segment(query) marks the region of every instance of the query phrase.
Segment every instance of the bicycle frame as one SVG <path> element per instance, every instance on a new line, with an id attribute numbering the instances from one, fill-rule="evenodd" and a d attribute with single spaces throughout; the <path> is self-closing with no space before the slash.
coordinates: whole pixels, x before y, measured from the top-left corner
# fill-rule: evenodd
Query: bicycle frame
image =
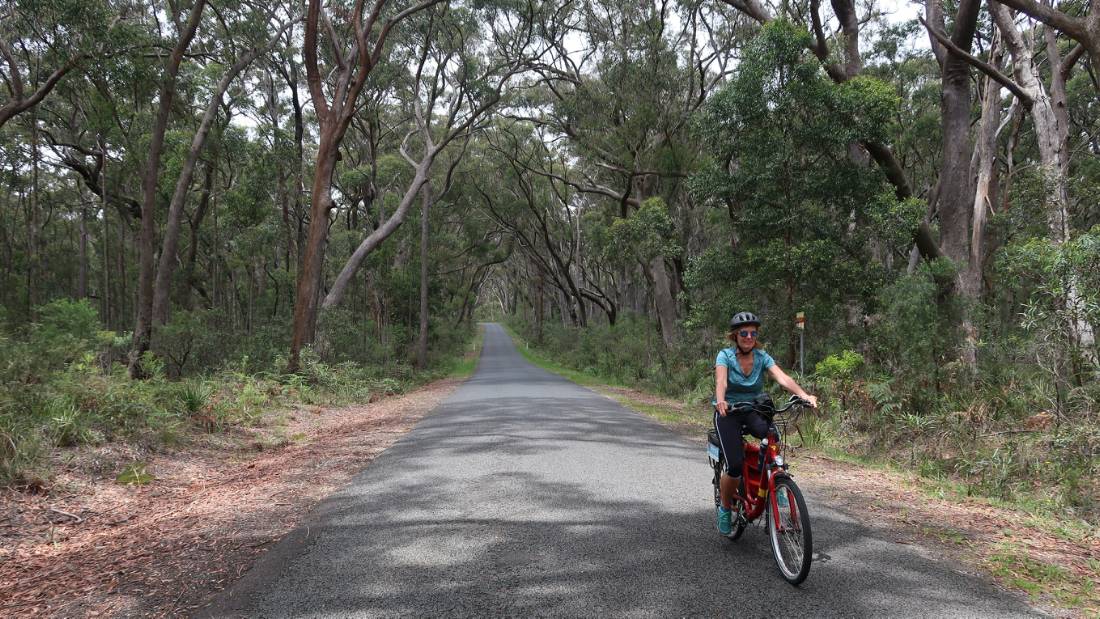
<path id="1" fill-rule="evenodd" d="M 781 460 L 777 460 L 781 450 L 781 438 L 774 424 L 770 423 L 766 437 L 767 445 L 748 442 L 744 443 L 744 461 L 742 465 L 742 476 L 745 486 L 745 496 L 739 498 L 744 505 L 743 516 L 751 523 L 764 513 L 766 507 L 772 510 L 771 516 L 777 524 L 785 521 L 779 517 L 777 502 L 771 498 L 775 496 L 775 481 L 778 476 L 786 476 L 787 464 Z M 797 518 L 797 504 L 790 506 L 793 516 Z M 765 450 L 762 467 L 760 455 L 762 447 Z"/>

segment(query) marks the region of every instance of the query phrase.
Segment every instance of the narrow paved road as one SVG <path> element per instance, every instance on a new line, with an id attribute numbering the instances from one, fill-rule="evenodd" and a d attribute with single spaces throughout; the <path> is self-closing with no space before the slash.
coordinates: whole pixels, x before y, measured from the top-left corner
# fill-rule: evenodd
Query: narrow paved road
<path id="1" fill-rule="evenodd" d="M 309 516 L 309 522 L 278 544 L 207 612 L 208 616 L 324 617 L 347 616 L 743 616 L 1034 617 L 1035 611 L 978 578 L 965 575 L 914 547 L 885 541 L 846 515 L 830 510 L 806 487 L 818 555 L 806 584 L 794 589 L 778 576 L 762 527 L 750 528 L 737 543 L 721 538 L 714 530 L 712 500 L 702 439 L 690 442 L 610 400 L 526 363 L 499 325 L 487 325 L 481 363 L 475 375 L 417 427 Z"/>

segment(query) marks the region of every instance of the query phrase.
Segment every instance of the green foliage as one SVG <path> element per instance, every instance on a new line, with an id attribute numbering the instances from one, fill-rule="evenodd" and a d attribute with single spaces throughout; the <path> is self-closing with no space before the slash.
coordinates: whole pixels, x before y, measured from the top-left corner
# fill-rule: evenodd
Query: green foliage
<path id="1" fill-rule="evenodd" d="M 376 357 L 367 364 L 351 361 L 328 364 L 308 349 L 304 354 L 301 374 L 287 375 L 256 370 L 286 367 L 268 346 L 218 331 L 218 315 L 208 312 L 178 312 L 160 343 L 165 360 L 149 352 L 145 365 L 151 376 L 141 381 L 130 380 L 121 364 L 101 364 L 105 351 L 115 345 L 116 335 L 99 331 L 96 311 L 84 301 L 55 301 L 34 310 L 39 319 L 26 334 L 0 333 L 0 356 L 9 361 L 0 374 L 0 484 L 39 485 L 48 477 L 47 457 L 56 449 L 120 440 L 155 444 L 175 440 L 189 428 L 218 431 L 260 423 L 268 412 L 297 403 L 318 404 L 345 404 L 403 392 L 409 385 L 449 370 L 447 351 L 464 349 L 470 337 L 468 330 L 440 328 L 436 335 L 440 368 L 417 376 L 408 365 L 400 363 L 381 364 Z M 195 363 L 211 363 L 213 370 L 175 380 Z M 148 483 L 141 471 L 131 471 L 119 483 Z M 251 359 L 247 351 L 267 351 Z M 256 359 L 269 355 L 260 367 Z"/>
<path id="2" fill-rule="evenodd" d="M 675 225 L 668 212 L 667 206 L 662 198 L 650 198 L 626 218 L 614 218 L 609 230 L 607 243 L 602 249 L 604 255 L 608 260 L 622 264 L 625 259 L 646 263 L 657 257 L 674 257 L 680 254 L 681 250 L 675 238 Z"/>
<path id="3" fill-rule="evenodd" d="M 710 398 L 705 393 L 713 388 L 712 359 L 704 359 L 678 351 L 666 351 L 652 322 L 635 316 L 626 316 L 612 326 L 592 326 L 584 330 L 552 325 L 545 325 L 540 352 L 556 362 L 615 384 L 647 388 L 662 394 L 695 399 Z M 534 325 L 514 323 L 513 328 L 528 338 L 534 339 Z M 699 384 L 711 386 L 698 395 Z"/>
<path id="4" fill-rule="evenodd" d="M 864 364 L 864 357 L 855 351 L 845 350 L 840 353 L 828 356 L 815 366 L 815 375 L 822 378 L 850 380 L 854 375 Z"/>
<path id="5" fill-rule="evenodd" d="M 114 334 L 100 330 L 96 310 L 85 300 L 76 301 L 61 299 L 36 308 L 37 321 L 30 325 L 29 334 L 17 340 L 0 332 L 0 346 L 4 349 L 3 362 L 0 366 L 0 381 L 35 382 L 51 372 L 60 370 L 113 341 Z"/>
<path id="6" fill-rule="evenodd" d="M 1005 247 L 998 256 L 997 267 L 1003 277 L 1019 282 L 1029 293 L 1022 305 L 1021 325 L 1030 335 L 1045 364 L 1055 370 L 1054 379 L 1065 382 L 1058 387 L 1064 390 L 1070 388 L 1068 379 L 1072 378 L 1081 386 L 1084 373 L 1092 371 L 1088 358 L 1098 355 L 1095 344 L 1082 349 L 1082 325 L 1100 325 L 1100 275 L 1095 267 L 1100 261 L 1100 225 L 1063 244 L 1056 244 L 1044 239 L 1029 239 Z"/>
<path id="7" fill-rule="evenodd" d="M 126 467 L 116 476 L 116 483 L 127 485 L 147 485 L 155 480 L 155 476 L 149 472 L 147 464 L 142 462 L 134 462 Z"/>
<path id="8" fill-rule="evenodd" d="M 904 251 L 924 210 L 913 201 L 898 202 L 879 171 L 852 160 L 850 149 L 854 142 L 880 139 L 890 127 L 898 99 L 889 85 L 867 76 L 838 85 L 825 75 L 818 60 L 809 53 L 810 34 L 782 19 L 769 23 L 749 46 L 734 78 L 706 103 L 696 125 L 708 149 L 711 163 L 690 179 L 694 194 L 707 203 L 723 206 L 730 216 L 729 249 L 709 248 L 694 259 L 684 280 L 691 292 L 692 308 L 689 324 L 702 325 L 744 307 L 765 316 L 767 334 L 773 347 L 788 351 L 798 339 L 791 322 L 795 313 L 802 310 L 808 318 L 806 336 L 811 348 L 827 334 L 834 339 L 845 307 L 870 307 L 876 292 L 887 276 L 881 262 L 873 259 L 872 250 L 884 253 Z"/>

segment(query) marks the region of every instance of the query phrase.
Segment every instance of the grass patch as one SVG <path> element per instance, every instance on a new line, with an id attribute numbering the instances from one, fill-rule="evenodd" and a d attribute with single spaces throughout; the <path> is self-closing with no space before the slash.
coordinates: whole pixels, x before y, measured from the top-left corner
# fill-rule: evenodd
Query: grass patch
<path id="1" fill-rule="evenodd" d="M 642 413 L 662 423 L 674 426 L 696 428 L 702 431 L 710 429 L 712 422 L 711 417 L 689 407 L 676 408 L 663 405 L 650 403 L 620 392 L 605 389 L 600 391 L 627 407 Z"/>
<path id="2" fill-rule="evenodd" d="M 625 388 L 625 385 L 616 384 L 612 381 L 570 368 L 555 361 L 530 346 L 529 342 L 507 325 L 502 326 L 515 343 L 520 353 L 526 360 L 543 369 L 559 375 L 585 387 L 617 386 Z"/>
<path id="3" fill-rule="evenodd" d="M 467 343 L 460 356 L 453 360 L 451 365 L 447 372 L 448 378 L 458 378 L 465 379 L 472 375 L 475 371 L 479 362 L 484 339 L 484 326 L 479 325 L 475 336 Z"/>
<path id="4" fill-rule="evenodd" d="M 970 538 L 965 534 L 957 530 L 947 527 L 938 527 L 926 525 L 921 525 L 920 532 L 934 538 L 945 544 L 963 547 L 968 547 L 972 545 Z"/>
<path id="5" fill-rule="evenodd" d="M 1100 607 L 1100 596 L 1097 591 L 1094 579 L 1080 578 L 1064 568 L 1037 560 L 1013 545 L 1008 543 L 1002 545 L 984 561 L 992 573 L 1017 588 L 1026 592 L 1034 601 L 1046 596 L 1050 596 L 1063 605 L 1083 609 L 1087 612 L 1096 612 Z"/>

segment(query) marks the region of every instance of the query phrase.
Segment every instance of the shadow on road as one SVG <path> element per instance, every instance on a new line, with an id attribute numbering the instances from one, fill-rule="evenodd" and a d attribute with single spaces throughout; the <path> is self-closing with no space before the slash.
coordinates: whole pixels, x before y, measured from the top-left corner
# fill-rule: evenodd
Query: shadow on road
<path id="1" fill-rule="evenodd" d="M 968 607 L 975 616 L 1018 616 L 1028 611 L 1018 603 L 990 600 L 983 581 L 947 571 L 939 563 L 882 540 L 851 520 L 818 511 L 813 514 L 818 558 L 808 581 L 798 589 L 784 583 L 776 570 L 762 525 L 752 528 L 736 543 L 714 533 L 711 509 L 696 504 L 669 511 L 648 501 L 610 500 L 577 483 L 547 480 L 546 470 L 519 470 L 469 478 L 445 476 L 408 478 L 396 487 L 348 489 L 325 503 L 300 542 L 298 560 L 289 566 L 262 566 L 250 576 L 268 579 L 267 592 L 246 609 L 218 608 L 211 616 L 252 615 L 291 617 L 326 615 L 514 615 L 627 616 L 741 615 L 760 616 L 788 613 L 818 616 L 946 616 Z M 484 449 L 488 446 L 445 447 L 421 433 L 403 450 L 406 466 L 415 467 L 415 451 Z M 519 431 L 483 439 L 510 443 L 527 455 L 554 449 L 552 440 L 524 445 Z M 520 486 L 528 500 L 508 513 L 490 511 L 484 497 L 512 497 Z M 659 449 L 682 450 L 684 445 L 652 435 L 641 440 Z M 462 427 L 440 422 L 431 429 L 461 438 Z M 562 428 L 555 441 L 585 440 L 582 433 Z M 705 468 L 700 462 L 699 484 L 707 484 Z"/>

